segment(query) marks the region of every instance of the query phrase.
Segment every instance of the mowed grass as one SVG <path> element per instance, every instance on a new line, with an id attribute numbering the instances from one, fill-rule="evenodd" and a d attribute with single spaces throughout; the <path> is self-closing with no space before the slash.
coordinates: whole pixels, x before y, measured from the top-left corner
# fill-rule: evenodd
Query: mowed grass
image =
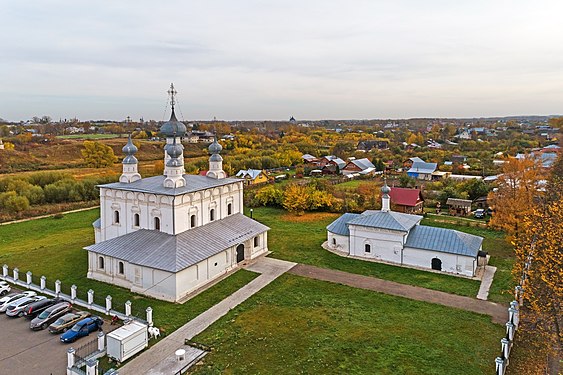
<path id="1" fill-rule="evenodd" d="M 104 139 L 119 138 L 123 136 L 120 134 L 74 134 L 72 135 L 68 135 L 56 136 L 56 138 L 61 139 Z"/>
<path id="2" fill-rule="evenodd" d="M 195 374 L 420 374 L 487 374 L 494 369 L 493 361 L 499 350 L 498 340 L 504 333 L 503 326 L 492 324 L 489 317 L 447 307 L 390 296 L 336 284 L 286 274 L 277 279 L 261 291 L 233 310 L 193 340 L 213 347 L 212 351 L 194 371 Z"/>
<path id="3" fill-rule="evenodd" d="M 270 256 L 280 259 L 369 276 L 377 277 L 384 279 L 465 296 L 476 297 L 479 287 L 479 281 L 459 277 L 390 265 L 342 257 L 320 247 L 327 237 L 326 226 L 341 215 L 337 214 L 327 213 L 308 213 L 302 216 L 295 216 L 288 214 L 285 210 L 264 207 L 254 208 L 253 217 L 271 228 L 268 237 L 268 247 L 274 253 Z"/>
<path id="4" fill-rule="evenodd" d="M 72 283 L 78 286 L 78 297 L 86 301 L 88 288 L 95 290 L 95 303 L 105 306 L 105 297 L 110 294 L 113 299 L 113 307 L 124 312 L 124 303 L 128 300 L 132 300 L 132 314 L 145 319 L 145 311 L 148 306 L 153 307 L 155 325 L 165 333 L 171 332 L 231 294 L 255 278 L 258 274 L 244 270 L 240 270 L 192 299 L 183 305 L 165 302 L 135 294 L 126 289 L 100 282 L 87 279 L 87 252 L 81 248 L 94 242 L 92 223 L 99 215 L 98 208 L 89 211 L 67 214 L 61 219 L 47 218 L 20 223 L 0 226 L 0 264 L 8 264 L 10 268 L 19 267 L 21 278 L 25 280 L 25 272 L 30 271 L 34 274 L 34 280 L 39 285 L 39 277 L 43 275 L 47 277 L 47 286 L 53 290 L 56 278 L 62 281 L 62 292 L 69 294 Z"/>
<path id="5" fill-rule="evenodd" d="M 457 230 L 484 237 L 483 246 L 483 250 L 488 252 L 491 257 L 488 264 L 497 268 L 489 293 L 489 300 L 504 303 L 510 302 L 513 298 L 513 289 L 516 283 L 511 273 L 514 264 L 515 258 L 513 247 L 506 241 L 504 232 L 494 230 L 487 228 L 451 224 L 442 221 L 440 216 L 439 220 L 434 216 L 429 216 L 423 220 L 421 224 Z"/>

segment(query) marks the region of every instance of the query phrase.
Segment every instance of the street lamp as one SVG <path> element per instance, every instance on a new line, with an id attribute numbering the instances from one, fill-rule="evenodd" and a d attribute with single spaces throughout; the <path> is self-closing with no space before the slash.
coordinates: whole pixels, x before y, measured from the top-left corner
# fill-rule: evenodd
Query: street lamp
<path id="1" fill-rule="evenodd" d="M 253 216 L 253 210 L 251 207 L 250 212 L 250 217 L 252 220 Z"/>

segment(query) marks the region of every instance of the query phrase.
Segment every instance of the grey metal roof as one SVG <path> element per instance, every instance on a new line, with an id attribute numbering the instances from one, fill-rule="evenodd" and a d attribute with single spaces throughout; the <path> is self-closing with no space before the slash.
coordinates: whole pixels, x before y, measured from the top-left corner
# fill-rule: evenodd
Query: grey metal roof
<path id="1" fill-rule="evenodd" d="M 268 230 L 268 227 L 239 213 L 220 220 L 173 235 L 154 230 L 143 229 L 83 248 L 99 254 L 117 258 L 133 264 L 164 270 L 170 272 L 178 272 L 225 250 L 230 247 L 237 245 Z"/>
<path id="2" fill-rule="evenodd" d="M 437 167 L 437 163 L 431 163 L 415 161 L 416 162 L 413 162 L 412 166 L 408 171 L 408 173 L 431 173 L 435 171 Z"/>
<path id="3" fill-rule="evenodd" d="M 92 224 L 93 227 L 99 229 L 101 228 L 101 219 L 99 218 L 95 220 Z"/>
<path id="4" fill-rule="evenodd" d="M 469 200 L 454 198 L 448 198 L 446 204 L 448 205 L 452 205 L 466 207 L 471 207 L 472 202 L 473 201 Z"/>
<path id="5" fill-rule="evenodd" d="M 418 223 L 422 220 L 422 216 L 401 213 L 390 211 L 384 212 L 386 211 L 367 210 L 356 218 L 348 222 L 349 225 L 356 225 L 369 227 L 407 232 Z"/>
<path id="6" fill-rule="evenodd" d="M 418 249 L 431 250 L 448 253 L 476 257 L 481 247 L 483 241 L 482 237 L 477 236 L 450 229 L 432 227 L 420 225 L 416 225 L 410 232 L 406 242 L 405 247 L 418 248 Z"/>
<path id="7" fill-rule="evenodd" d="M 336 234 L 342 235 L 349 236 L 348 222 L 361 215 L 360 214 L 350 213 L 345 213 L 326 227 L 327 231 Z"/>
<path id="8" fill-rule="evenodd" d="M 367 158 L 364 158 L 360 159 L 352 160 L 351 162 L 358 167 L 363 170 L 365 170 L 369 168 L 374 168 L 374 166 L 372 162 L 368 159 Z"/>
<path id="9" fill-rule="evenodd" d="M 123 183 L 119 182 L 100 185 L 98 187 L 130 191 L 167 195 L 171 196 L 175 196 L 206 189 L 230 184 L 241 181 L 238 179 L 230 178 L 220 179 L 216 179 L 204 176 L 183 174 L 183 176 L 186 181 L 186 186 L 177 188 L 168 188 L 164 187 L 163 182 L 166 176 L 157 176 L 141 179 L 131 183 Z"/>

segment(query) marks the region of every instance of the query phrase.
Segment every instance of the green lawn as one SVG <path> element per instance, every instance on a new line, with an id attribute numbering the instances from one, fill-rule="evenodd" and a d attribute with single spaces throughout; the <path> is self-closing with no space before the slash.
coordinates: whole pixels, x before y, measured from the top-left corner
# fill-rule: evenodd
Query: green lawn
<path id="1" fill-rule="evenodd" d="M 62 139 L 103 139 L 118 138 L 122 136 L 119 134 L 73 134 L 71 135 L 66 135 L 58 136 L 55 138 Z"/>
<path id="2" fill-rule="evenodd" d="M 95 290 L 95 302 L 105 307 L 105 298 L 109 293 L 113 298 L 113 306 L 123 312 L 125 300 L 133 301 L 132 309 L 134 315 L 144 318 L 146 307 L 151 306 L 154 311 L 154 323 L 165 332 L 171 332 L 220 301 L 256 277 L 255 273 L 244 270 L 239 271 L 182 305 L 160 301 L 132 293 L 128 290 L 108 284 L 87 279 L 87 252 L 81 248 L 94 242 L 92 223 L 99 215 L 99 211 L 96 209 L 87 211 L 65 215 L 63 219 L 49 218 L 8 225 L 0 226 L 0 264 L 8 264 L 10 268 L 18 267 L 23 279 L 26 271 L 32 271 L 37 284 L 39 276 L 46 275 L 49 288 L 54 289 L 54 280 L 61 279 L 63 292 L 70 294 L 70 286 L 75 283 L 78 287 L 78 297 L 85 300 L 88 288 Z"/>
<path id="3" fill-rule="evenodd" d="M 254 218 L 271 228 L 268 237 L 268 248 L 273 252 L 272 257 L 327 268 L 390 280 L 405 284 L 414 285 L 455 294 L 474 297 L 478 294 L 479 281 L 396 266 L 341 257 L 323 249 L 321 245 L 326 239 L 326 226 L 338 217 L 338 214 L 320 213 L 308 213 L 301 217 L 294 217 L 279 209 L 262 207 L 254 209 Z"/>
<path id="4" fill-rule="evenodd" d="M 430 216 L 422 220 L 422 224 L 445 228 L 454 229 L 468 233 L 484 237 L 483 246 L 483 250 L 488 252 L 491 256 L 489 264 L 497 268 L 489 295 L 489 300 L 496 302 L 510 302 L 513 298 L 513 288 L 516 283 L 511 274 L 515 258 L 514 252 L 512 247 L 505 239 L 505 233 L 489 229 L 467 225 L 456 225 L 437 221 L 435 216 Z M 473 221 L 468 221 L 469 225 Z M 442 220 L 441 216 L 438 220 Z"/>
<path id="5" fill-rule="evenodd" d="M 194 370 L 195 374 L 432 374 L 484 374 L 494 372 L 493 360 L 500 350 L 499 340 L 504 334 L 504 327 L 491 323 L 490 317 L 432 304 L 409 300 L 345 286 L 286 274 L 282 276 L 232 311 L 193 340 L 213 347 L 201 365 Z"/>

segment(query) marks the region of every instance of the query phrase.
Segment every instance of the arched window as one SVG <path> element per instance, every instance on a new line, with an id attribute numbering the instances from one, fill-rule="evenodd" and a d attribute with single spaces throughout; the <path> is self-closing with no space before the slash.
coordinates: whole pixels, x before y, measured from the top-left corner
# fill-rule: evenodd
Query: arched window
<path id="1" fill-rule="evenodd" d="M 227 208 L 227 214 L 230 215 L 232 214 L 232 203 L 228 203 Z"/>
<path id="2" fill-rule="evenodd" d="M 135 213 L 137 214 L 134 214 L 134 226 L 137 227 L 140 225 L 140 218 L 139 214 Z"/>
<path id="3" fill-rule="evenodd" d="M 370 244 L 365 244 L 365 251 L 366 253 L 370 253 L 371 252 L 371 248 Z"/>
<path id="4" fill-rule="evenodd" d="M 104 259 L 101 255 L 98 259 L 98 268 L 100 269 L 104 269 Z"/>
<path id="5" fill-rule="evenodd" d="M 119 211 L 115 210 L 114 213 L 114 224 L 119 224 L 120 220 L 120 216 Z"/>
<path id="6" fill-rule="evenodd" d="M 154 227 L 156 230 L 160 230 L 160 219 L 159 217 L 155 217 L 154 220 Z"/>
<path id="7" fill-rule="evenodd" d="M 333 238 L 333 242 L 332 240 L 333 244 L 334 245 L 338 244 L 336 242 L 336 238 Z"/>
<path id="8" fill-rule="evenodd" d="M 192 216 L 191 214 L 190 221 L 190 227 L 193 228 L 196 226 L 196 216 L 194 213 Z"/>
<path id="9" fill-rule="evenodd" d="M 211 209 L 210 212 L 210 221 L 214 221 L 215 219 L 215 209 Z"/>
<path id="10" fill-rule="evenodd" d="M 120 261 L 118 264 L 118 273 L 122 275 L 124 274 L 124 263 Z"/>
<path id="11" fill-rule="evenodd" d="M 255 237 L 254 238 L 254 247 L 258 247 L 259 245 L 259 237 L 257 236 Z"/>

